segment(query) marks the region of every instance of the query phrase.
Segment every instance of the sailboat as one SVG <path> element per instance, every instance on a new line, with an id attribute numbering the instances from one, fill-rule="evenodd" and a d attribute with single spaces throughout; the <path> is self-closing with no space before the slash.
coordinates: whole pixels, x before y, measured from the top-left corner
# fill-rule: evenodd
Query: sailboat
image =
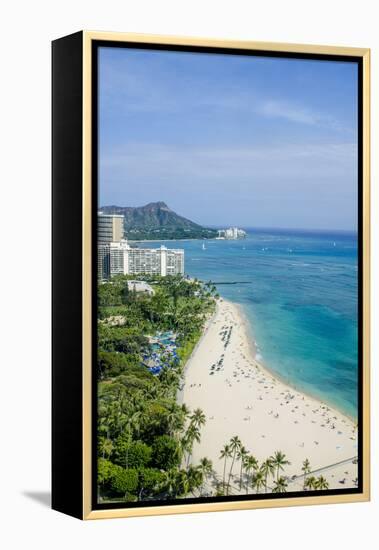
<path id="1" fill-rule="evenodd" d="M 201 249 L 206 250 L 205 244 L 203 242 L 202 247 L 203 248 Z"/>

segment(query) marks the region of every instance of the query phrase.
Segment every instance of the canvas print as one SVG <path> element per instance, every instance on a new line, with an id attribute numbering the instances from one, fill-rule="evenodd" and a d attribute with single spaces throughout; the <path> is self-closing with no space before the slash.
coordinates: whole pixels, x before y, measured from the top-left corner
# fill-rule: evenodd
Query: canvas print
<path id="1" fill-rule="evenodd" d="M 258 499 L 357 491 L 360 483 L 359 427 L 360 407 L 359 273 L 358 64 L 353 61 L 279 55 L 250 55 L 117 46 L 99 46 L 97 63 L 98 113 L 97 243 L 96 410 L 96 497 L 98 505 L 132 505 L 248 498 Z"/>

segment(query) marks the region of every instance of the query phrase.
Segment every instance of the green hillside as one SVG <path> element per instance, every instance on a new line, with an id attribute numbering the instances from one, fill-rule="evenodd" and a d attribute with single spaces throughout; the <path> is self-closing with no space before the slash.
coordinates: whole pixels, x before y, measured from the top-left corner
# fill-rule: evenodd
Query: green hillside
<path id="1" fill-rule="evenodd" d="M 196 239 L 209 239 L 217 237 L 217 231 L 213 229 L 204 227 L 191 221 L 186 218 L 179 215 L 172 210 L 163 202 L 155 202 L 139 207 L 104 206 L 100 210 L 106 214 L 122 214 L 125 218 L 124 228 L 126 237 L 131 240 Z"/>

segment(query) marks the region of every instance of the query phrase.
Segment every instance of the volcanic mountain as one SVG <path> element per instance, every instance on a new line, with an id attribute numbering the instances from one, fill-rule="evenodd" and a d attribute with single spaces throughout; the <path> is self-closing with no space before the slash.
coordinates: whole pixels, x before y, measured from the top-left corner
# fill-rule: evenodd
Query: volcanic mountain
<path id="1" fill-rule="evenodd" d="M 213 229 L 204 227 L 178 214 L 169 208 L 165 202 L 160 201 L 158 202 L 153 202 L 141 207 L 119 206 L 114 205 L 101 207 L 99 210 L 105 214 L 120 214 L 124 216 L 124 224 L 125 236 L 131 240 L 159 240 L 168 239 L 172 240 L 181 239 L 204 239 L 215 238 L 217 235 L 217 231 Z"/>

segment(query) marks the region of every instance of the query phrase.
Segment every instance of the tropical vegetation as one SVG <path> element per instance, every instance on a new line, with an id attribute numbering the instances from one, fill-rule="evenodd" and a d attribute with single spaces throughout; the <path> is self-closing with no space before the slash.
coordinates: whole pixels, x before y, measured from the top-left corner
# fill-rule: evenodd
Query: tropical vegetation
<path id="1" fill-rule="evenodd" d="M 208 457 L 202 457 L 197 463 L 193 458 L 194 447 L 201 441 L 201 432 L 206 422 L 206 416 L 200 408 L 191 411 L 178 399 L 183 381 L 184 367 L 202 332 L 205 322 L 213 313 L 218 296 L 214 285 L 178 276 L 164 277 L 145 276 L 138 277 L 150 285 L 152 292 L 136 292 L 135 287 L 130 290 L 130 276 L 118 276 L 107 282 L 99 284 L 97 338 L 98 342 L 97 371 L 98 383 L 97 388 L 98 452 L 97 473 L 99 502 L 162 500 L 189 497 L 229 496 L 237 494 L 286 493 L 292 480 L 284 473 L 290 462 L 282 451 L 278 450 L 261 462 L 244 446 L 238 435 L 234 435 L 220 451 L 222 477 L 216 475 L 214 465 Z M 167 356 L 158 372 L 153 373 L 146 358 L 153 354 L 152 343 L 156 335 L 169 331 L 175 334 L 176 356 Z M 301 480 L 304 491 L 328 489 L 328 482 L 323 476 L 315 477 L 312 473 L 309 459 L 304 459 Z"/>
<path id="2" fill-rule="evenodd" d="M 213 470 L 211 461 L 205 457 L 195 466 L 191 461 L 193 445 L 201 439 L 201 429 L 206 420 L 204 413 L 199 409 L 190 412 L 185 405 L 177 403 L 177 394 L 181 386 L 184 365 L 198 340 L 206 320 L 213 312 L 217 295 L 214 285 L 180 277 L 142 277 L 153 289 L 153 293 L 140 293 L 130 289 L 128 283 L 131 277 L 121 275 L 99 285 L 98 299 L 98 488 L 100 501 L 119 500 L 135 501 L 153 498 L 172 498 L 183 497 L 195 490 L 202 491 L 203 482 L 211 475 Z M 177 353 L 175 358 L 167 359 L 157 375 L 153 374 L 144 361 L 152 352 L 150 340 L 156 334 L 167 330 L 174 331 L 176 339 Z"/>

